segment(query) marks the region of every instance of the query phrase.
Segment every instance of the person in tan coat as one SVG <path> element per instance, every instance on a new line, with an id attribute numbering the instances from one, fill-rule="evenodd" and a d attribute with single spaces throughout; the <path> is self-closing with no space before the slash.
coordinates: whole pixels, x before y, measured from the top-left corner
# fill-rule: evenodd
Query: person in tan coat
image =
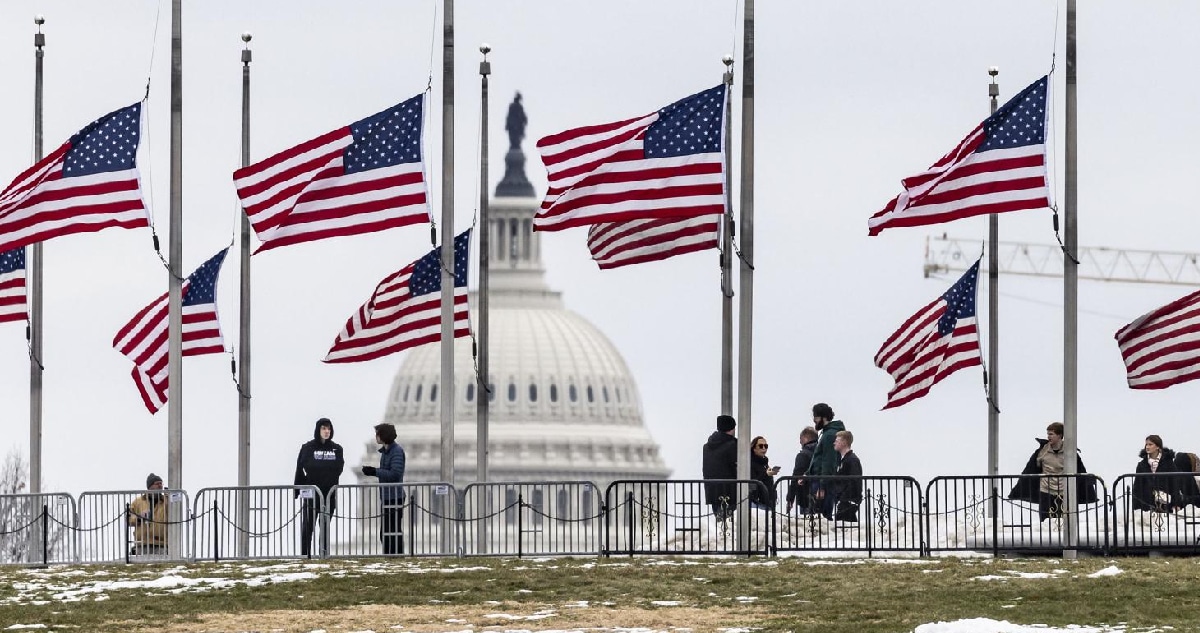
<path id="1" fill-rule="evenodd" d="M 167 536 L 168 518 L 167 501 L 163 491 L 163 483 L 162 478 L 152 473 L 147 477 L 146 484 L 148 492 L 137 497 L 129 506 L 128 524 L 134 527 L 134 543 L 131 549 L 131 554 L 139 555 L 146 554 L 165 554 L 167 550 Z"/>

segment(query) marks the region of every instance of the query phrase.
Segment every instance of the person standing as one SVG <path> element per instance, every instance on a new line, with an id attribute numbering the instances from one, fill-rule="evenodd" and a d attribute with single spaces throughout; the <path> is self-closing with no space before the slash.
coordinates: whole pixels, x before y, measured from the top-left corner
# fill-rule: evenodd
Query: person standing
<path id="1" fill-rule="evenodd" d="M 1177 472 L 1175 451 L 1164 447 L 1160 436 L 1153 434 L 1146 437 L 1144 447 L 1139 454 L 1140 460 L 1136 467 L 1132 495 L 1132 507 L 1136 510 L 1160 512 L 1169 512 L 1172 508 L 1185 506 L 1184 494 L 1181 489 L 1180 476 L 1164 474 Z"/>
<path id="2" fill-rule="evenodd" d="M 166 499 L 163 493 L 163 479 L 152 472 L 146 479 L 147 493 L 138 496 L 128 505 L 128 524 L 134 527 L 134 542 L 130 553 L 136 555 L 163 554 L 167 553 L 168 539 L 167 529 L 169 520 Z"/>
<path id="3" fill-rule="evenodd" d="M 378 449 L 380 459 L 378 467 L 362 466 L 362 473 L 367 476 L 379 478 L 380 485 L 381 513 L 380 536 L 384 555 L 403 554 L 403 505 L 405 501 L 405 493 L 402 486 L 406 462 L 405 451 L 396 441 L 397 435 L 394 425 L 387 423 L 382 423 L 374 426 L 376 443 L 382 447 Z"/>
<path id="4" fill-rule="evenodd" d="M 810 484 L 803 479 L 811 462 L 818 438 L 818 434 L 814 427 L 810 426 L 804 428 L 800 435 L 801 449 L 796 455 L 786 499 L 787 505 L 787 511 L 790 515 L 793 506 L 798 507 L 799 514 L 808 514 L 812 509 Z"/>
<path id="5" fill-rule="evenodd" d="M 737 440 L 735 436 L 736 421 L 732 416 L 720 415 L 717 419 L 717 430 L 711 434 L 703 448 L 702 475 L 705 480 L 737 480 Z M 711 506 L 718 520 L 724 520 L 732 513 L 737 504 L 737 496 L 736 484 L 705 482 L 705 503 Z"/>
<path id="6" fill-rule="evenodd" d="M 833 492 L 834 516 L 837 521 L 858 522 L 858 510 L 862 500 L 862 479 L 863 472 L 860 460 L 852 450 L 853 436 L 851 432 L 843 430 L 835 434 L 834 448 L 839 456 L 835 476 L 846 478 L 833 480 L 830 487 Z"/>
<path id="7" fill-rule="evenodd" d="M 1063 510 L 1064 477 L 1043 475 L 1061 475 L 1065 470 L 1065 457 L 1063 453 L 1064 425 L 1054 421 L 1046 429 L 1047 439 L 1036 438 L 1040 445 L 1031 455 L 1017 483 L 1009 493 L 1009 498 L 1038 504 L 1040 521 L 1061 517 Z M 1093 478 L 1084 476 L 1087 472 L 1077 450 L 1076 459 L 1076 471 L 1080 476 L 1076 478 L 1078 504 L 1097 503 L 1097 495 Z"/>
<path id="8" fill-rule="evenodd" d="M 780 467 L 771 467 L 767 456 L 768 444 L 763 436 L 758 436 L 752 439 L 750 461 L 750 475 L 751 479 L 761 482 L 762 487 L 753 486 L 749 493 L 748 498 L 752 506 L 770 510 L 774 509 L 777 499 L 777 494 L 774 484 L 774 477 L 778 474 Z"/>
<path id="9" fill-rule="evenodd" d="M 814 499 L 819 501 L 820 510 L 826 518 L 831 518 L 833 509 L 831 496 L 824 494 L 825 483 L 822 478 L 833 475 L 837 468 L 838 455 L 834 447 L 835 436 L 838 432 L 846 430 L 844 424 L 839 420 L 834 419 L 834 412 L 828 403 L 819 403 L 813 406 L 812 411 L 814 425 L 819 434 L 810 465 L 805 475 L 810 484 Z"/>
<path id="10" fill-rule="evenodd" d="M 333 514 L 336 509 L 336 492 L 331 489 L 337 485 L 344 468 L 343 448 L 333 441 L 334 430 L 332 422 L 327 418 L 320 418 L 315 424 L 312 439 L 301 446 L 298 454 L 294 480 L 296 486 L 310 485 L 318 488 L 324 497 L 326 512 Z M 302 556 L 310 556 L 312 539 L 319 509 L 317 499 L 305 498 L 302 505 L 301 552 Z M 323 530 L 321 551 L 325 552 L 328 548 L 328 536 Z M 300 497 L 300 489 L 294 492 L 295 497 Z"/>

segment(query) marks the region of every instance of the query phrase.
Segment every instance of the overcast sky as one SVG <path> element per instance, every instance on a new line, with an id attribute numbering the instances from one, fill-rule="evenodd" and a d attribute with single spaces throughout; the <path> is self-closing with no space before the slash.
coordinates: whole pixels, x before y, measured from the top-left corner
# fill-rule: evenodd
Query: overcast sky
<path id="1" fill-rule="evenodd" d="M 871 362 L 878 345 L 904 320 L 954 281 L 922 278 L 925 237 L 940 234 L 984 240 L 985 218 L 867 236 L 866 219 L 899 192 L 899 180 L 929 166 L 987 115 L 987 67 L 999 66 L 1002 101 L 1049 71 L 1056 48 L 1053 175 L 1061 200 L 1065 1 L 1015 0 L 1003 4 L 941 0 L 853 0 L 841 2 L 758 2 L 756 42 L 756 248 L 753 430 L 769 438 L 773 462 L 789 465 L 813 402 L 827 401 L 856 436 L 855 449 L 870 474 L 972 474 L 986 470 L 986 410 L 979 368 L 959 372 L 913 404 L 881 413 L 891 378 Z M 440 37 L 441 1 L 208 0 L 184 3 L 184 266 L 188 272 L 232 240 L 237 210 L 230 174 L 240 161 L 241 31 L 254 32 L 252 156 L 256 160 L 421 93 L 434 75 L 426 142 L 434 214 L 440 214 L 441 100 Z M 492 44 L 492 185 L 502 175 L 505 107 L 517 89 L 526 97 L 528 175 L 541 193 L 546 177 L 532 147 L 537 138 L 569 127 L 638 116 L 720 82 L 723 54 L 742 55 L 740 9 L 732 0 L 471 0 L 456 3 L 456 224 L 467 226 L 477 205 L 478 44 Z M 1200 251 L 1194 191 L 1200 88 L 1189 63 L 1200 57 L 1200 4 L 1181 0 L 1147 3 L 1089 0 L 1079 8 L 1079 242 L 1085 246 Z M 113 334 L 168 282 L 145 230 L 107 232 L 52 240 L 45 248 L 44 488 L 71 491 L 141 487 L 150 470 L 166 477 L 166 410 L 150 417 L 129 380 L 129 361 L 111 348 Z M 404 356 L 331 367 L 319 362 L 344 322 L 379 280 L 429 249 L 426 226 L 274 250 L 254 258 L 252 484 L 290 483 L 296 450 L 318 417 L 331 417 L 354 464 L 383 413 L 390 381 Z M 46 14 L 45 151 L 49 152 L 94 118 L 140 99 L 150 73 L 148 153 L 141 162 L 143 182 L 165 248 L 168 229 L 170 1 L 8 0 L 0 4 L 0 179 L 6 183 L 32 161 L 33 15 Z M 640 388 L 647 425 L 677 477 L 699 477 L 699 450 L 719 408 L 719 289 L 715 253 L 601 273 L 589 259 L 580 229 L 543 236 L 549 283 L 620 348 Z M 1113 333 L 1131 319 L 1190 291 L 1189 287 L 1082 282 L 1079 287 L 1079 442 L 1089 469 L 1108 478 L 1132 470 L 1145 434 L 1158 433 L 1177 450 L 1200 450 L 1193 418 L 1200 382 L 1151 393 L 1128 390 Z M 1017 276 L 1001 279 L 1001 470 L 1018 472 L 1049 422 L 1063 419 L 1062 282 Z M 237 400 L 226 355 L 185 361 L 184 487 L 235 484 Z M 28 450 L 28 363 L 21 325 L 0 324 L 0 428 L 9 447 Z M 1050 210 L 1002 215 L 1002 239 L 1052 244 Z M 229 257 L 218 296 L 228 344 L 237 341 L 237 259 Z"/>

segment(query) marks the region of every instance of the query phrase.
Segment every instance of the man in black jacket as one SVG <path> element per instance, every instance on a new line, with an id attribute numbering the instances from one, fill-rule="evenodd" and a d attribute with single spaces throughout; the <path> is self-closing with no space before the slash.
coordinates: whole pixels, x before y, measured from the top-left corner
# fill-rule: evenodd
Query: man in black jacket
<path id="1" fill-rule="evenodd" d="M 839 456 L 837 466 L 834 474 L 839 477 L 846 477 L 846 479 L 834 479 L 830 485 L 833 495 L 834 517 L 837 521 L 858 522 L 858 510 L 862 500 L 862 479 L 863 472 L 860 460 L 852 450 L 853 436 L 851 432 L 843 430 L 836 433 L 834 447 Z"/>
<path id="2" fill-rule="evenodd" d="M 1047 439 L 1037 438 L 1039 446 L 1031 455 L 1017 482 L 1009 494 L 1009 499 L 1018 500 L 1038 504 L 1040 521 L 1050 518 L 1060 518 L 1063 514 L 1063 494 L 1068 478 L 1048 475 L 1060 475 L 1065 471 L 1064 436 L 1064 425 L 1058 421 L 1047 426 Z M 1078 504 L 1090 504 L 1099 502 L 1094 477 L 1085 476 L 1087 472 L 1077 448 L 1075 484 Z"/>
<path id="3" fill-rule="evenodd" d="M 736 422 L 732 416 L 720 415 L 717 419 L 717 430 L 711 434 L 703 448 L 702 476 L 707 480 L 737 480 L 737 440 L 734 434 Z M 732 514 L 737 505 L 737 493 L 736 484 L 705 483 L 705 502 L 711 506 L 718 520 L 723 520 Z"/>
<path id="4" fill-rule="evenodd" d="M 344 465 L 343 448 L 332 440 L 334 431 L 331 421 L 325 417 L 316 422 L 312 439 L 301 446 L 298 456 L 294 480 L 294 486 L 311 485 L 320 489 L 325 498 L 328 511 L 331 515 L 336 509 L 336 494 L 330 490 L 338 484 Z M 301 554 L 309 557 L 318 507 L 317 500 L 306 497 L 303 501 L 302 515 Z M 322 534 L 323 551 L 328 544 L 327 534 Z M 295 490 L 295 496 L 300 497 L 300 490 Z"/>
<path id="5" fill-rule="evenodd" d="M 787 511 L 790 515 L 793 505 L 797 506 L 800 514 L 808 514 L 811 510 L 811 484 L 802 480 L 808 469 L 818 440 L 818 435 L 814 427 L 808 426 L 800 433 L 801 450 L 796 454 L 793 471 L 786 498 L 787 504 Z"/>

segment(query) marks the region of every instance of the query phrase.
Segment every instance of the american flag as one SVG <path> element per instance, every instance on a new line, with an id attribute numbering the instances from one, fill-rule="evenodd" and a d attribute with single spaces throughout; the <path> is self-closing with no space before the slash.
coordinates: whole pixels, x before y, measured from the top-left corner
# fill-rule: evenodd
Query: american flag
<path id="1" fill-rule="evenodd" d="M 26 297 L 25 254 L 24 246 L 0 254 L 0 322 L 23 321 L 27 319 Z"/>
<path id="2" fill-rule="evenodd" d="M 874 358 L 876 366 L 888 372 L 895 379 L 895 385 L 889 393 L 884 409 L 900 406 L 927 394 L 932 386 L 958 370 L 982 364 L 976 317 L 976 289 L 980 263 L 978 260 L 945 294 L 924 307 L 911 317 L 884 342 Z"/>
<path id="3" fill-rule="evenodd" d="M 296 146 L 233 173 L 238 196 L 250 222 L 262 243 L 259 251 L 316 240 L 361 234 L 430 221 L 424 172 L 422 141 L 424 95 L 419 95 L 379 113 Z"/>
<path id="4" fill-rule="evenodd" d="M 555 231 L 581 225 L 654 218 L 683 218 L 723 214 L 725 202 L 724 125 L 725 114 L 725 85 L 720 85 L 681 100 L 654 113 L 642 117 L 606 124 L 577 128 L 543 138 L 537 144 L 548 173 L 549 189 L 534 222 L 534 230 Z"/>
<path id="5" fill-rule="evenodd" d="M 164 294 L 139 312 L 115 336 L 112 346 L 135 363 L 131 375 L 148 410 L 155 414 L 166 402 L 168 383 L 168 294 Z M 228 246 L 208 260 L 191 274 L 182 285 L 183 356 L 223 353 L 225 349 L 219 325 L 216 301 L 216 289 L 221 266 L 228 251 Z"/>
<path id="6" fill-rule="evenodd" d="M 1128 387 L 1135 389 L 1158 389 L 1200 378 L 1200 290 L 1152 311 L 1120 329 L 1115 335 L 1127 372 Z"/>
<path id="7" fill-rule="evenodd" d="M 442 286 L 440 248 L 436 248 L 379 283 L 369 300 L 349 319 L 324 359 L 325 363 L 344 363 L 368 361 L 416 346 L 441 340 L 441 292 Z M 454 338 L 469 335 L 468 296 L 467 284 L 470 229 L 456 236 L 454 244 Z"/>
<path id="8" fill-rule="evenodd" d="M 149 226 L 148 214 L 141 198 L 136 161 L 140 137 L 140 102 L 106 115 L 85 127 L 52 153 L 17 176 L 0 195 L 0 251 L 6 251 L 66 235 L 93 232 L 112 227 L 137 228 Z"/>
<path id="9" fill-rule="evenodd" d="M 635 220 L 626 222 L 590 225 L 587 242 L 590 253 L 601 269 L 607 269 L 665 259 L 679 255 L 718 247 L 722 215 L 707 215 L 693 218 Z"/>
<path id="10" fill-rule="evenodd" d="M 902 180 L 904 191 L 868 220 L 869 235 L 875 235 L 887 228 L 929 225 L 980 215 L 1046 207 L 1050 205 L 1045 155 L 1048 77 L 1043 77 L 1026 88 L 980 124 L 953 150 L 924 172 Z"/>

